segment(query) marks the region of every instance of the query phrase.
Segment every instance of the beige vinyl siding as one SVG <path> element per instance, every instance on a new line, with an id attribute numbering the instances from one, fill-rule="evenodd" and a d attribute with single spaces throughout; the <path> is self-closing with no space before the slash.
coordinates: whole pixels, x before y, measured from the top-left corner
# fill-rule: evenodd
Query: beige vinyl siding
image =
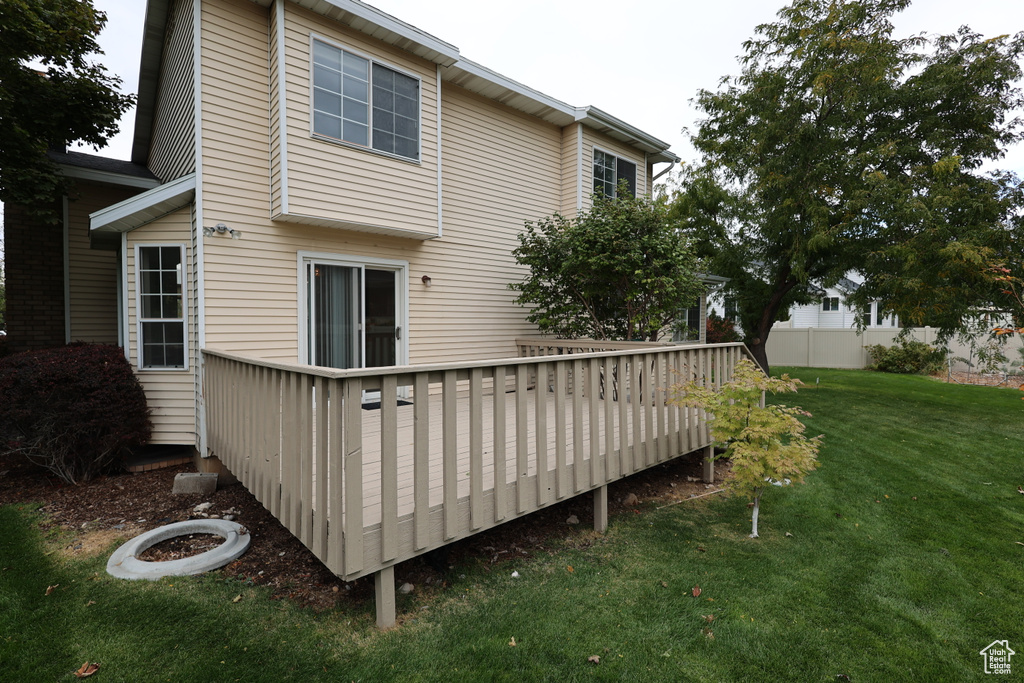
<path id="1" fill-rule="evenodd" d="M 127 233 L 126 273 L 128 286 L 128 316 L 129 358 L 144 389 L 152 412 L 153 432 L 151 444 L 192 444 L 196 443 L 195 388 L 195 353 L 197 342 L 194 284 L 189 281 L 186 286 L 186 337 L 188 341 L 189 370 L 140 370 L 137 320 L 138 306 L 135 253 L 136 244 L 181 244 L 185 246 L 185 261 L 182 272 L 191 272 L 193 268 L 193 254 L 191 234 L 191 207 L 186 207 L 131 232 Z"/>
<path id="2" fill-rule="evenodd" d="M 159 86 L 149 162 L 149 168 L 164 183 L 195 171 L 195 164 L 193 52 L 193 0 L 175 0 L 169 12 Z"/>
<path id="3" fill-rule="evenodd" d="M 241 239 L 203 237 L 207 346 L 291 363 L 299 360 L 299 251 L 408 261 L 409 353 L 413 364 L 515 355 L 514 336 L 536 332 L 506 286 L 524 274 L 509 255 L 525 220 L 553 214 L 562 204 L 561 129 L 450 85 L 443 85 L 444 237 L 426 242 L 350 230 L 272 221 L 263 207 L 267 205 L 271 136 L 269 119 L 270 77 L 267 55 L 270 21 L 268 11 L 244 0 L 226 0 L 204 4 L 203 77 L 204 143 L 203 208 L 205 224 L 221 222 L 243 231 Z M 424 157 L 435 155 L 436 143 L 424 134 Z M 377 198 L 383 211 L 396 202 L 392 194 Z M 363 152 L 384 168 L 393 160 Z M 317 148 L 336 154 L 341 147 L 317 142 Z M 392 218 L 379 212 L 377 220 L 390 227 Z M 435 113 L 424 109 L 423 122 L 434 121 Z M 435 87 L 433 78 L 423 78 L 424 89 Z M 430 206 L 436 212 L 436 177 Z M 423 286 L 421 276 L 431 276 L 432 287 Z M 399 55 L 387 60 L 398 65 Z M 308 93 L 301 101 L 308 108 Z"/>
<path id="4" fill-rule="evenodd" d="M 287 89 L 288 206 L 291 214 L 368 226 L 405 230 L 435 235 L 437 231 L 436 70 L 434 64 L 387 46 L 341 25 L 289 4 L 285 12 L 285 54 Z M 310 41 L 313 34 L 342 48 L 372 59 L 420 80 L 420 162 L 399 159 L 364 149 L 315 138 L 311 136 Z"/>
<path id="5" fill-rule="evenodd" d="M 579 187 L 580 157 L 578 148 L 580 141 L 579 130 L 581 126 L 577 124 L 570 124 L 562 129 L 561 170 L 561 201 L 560 212 L 564 215 L 569 216 L 576 215 Z"/>
<path id="6" fill-rule="evenodd" d="M 627 146 L 609 137 L 584 126 L 583 131 L 583 157 L 582 161 L 583 181 L 583 208 L 588 208 L 592 205 L 591 198 L 593 191 L 593 151 L 595 146 L 602 150 L 635 163 L 637 167 L 636 180 L 636 190 L 638 195 L 648 194 L 650 185 L 645 172 L 646 160 L 643 152 Z"/>
<path id="7" fill-rule="evenodd" d="M 284 212 L 283 159 L 284 149 L 282 145 L 282 123 L 279 90 L 281 72 L 279 68 L 279 27 L 282 20 L 275 3 L 269 10 L 268 45 L 269 80 L 267 93 L 270 121 L 269 125 L 270 141 L 270 207 L 272 216 L 279 216 Z"/>
<path id="8" fill-rule="evenodd" d="M 89 214 L 130 197 L 139 191 L 92 184 L 80 181 L 77 185 L 77 199 L 68 203 L 68 260 L 70 331 L 70 340 L 110 344 L 118 344 L 118 330 L 117 251 L 90 249 Z"/>

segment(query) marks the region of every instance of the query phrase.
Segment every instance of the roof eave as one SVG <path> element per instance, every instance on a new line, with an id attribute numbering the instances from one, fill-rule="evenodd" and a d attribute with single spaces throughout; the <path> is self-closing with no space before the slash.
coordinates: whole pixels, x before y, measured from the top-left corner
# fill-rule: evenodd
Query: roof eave
<path id="1" fill-rule="evenodd" d="M 94 213 L 90 214 L 90 233 L 121 233 L 128 232 L 142 226 L 189 204 L 195 196 L 196 178 L 193 173 L 147 191 Z"/>

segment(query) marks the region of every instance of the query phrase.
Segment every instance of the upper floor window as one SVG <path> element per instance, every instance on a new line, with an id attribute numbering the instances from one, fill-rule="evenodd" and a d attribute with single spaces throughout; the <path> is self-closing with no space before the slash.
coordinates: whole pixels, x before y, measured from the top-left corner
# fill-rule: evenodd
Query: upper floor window
<path id="1" fill-rule="evenodd" d="M 822 311 L 839 311 L 839 297 L 822 297 Z"/>
<path id="2" fill-rule="evenodd" d="M 636 189 L 636 164 L 632 162 L 595 148 L 594 152 L 593 165 L 594 192 L 603 194 L 607 197 L 613 198 L 617 196 L 619 181 L 625 181 L 630 195 L 635 195 Z"/>
<path id="3" fill-rule="evenodd" d="M 181 369 L 186 368 L 186 326 L 183 295 L 184 291 L 182 273 L 184 245 L 138 245 L 136 255 L 138 294 L 138 340 L 140 352 L 139 368 L 147 369 L 164 368 Z"/>
<path id="4" fill-rule="evenodd" d="M 419 113 L 420 109 L 420 83 L 418 79 L 319 40 L 313 40 L 313 133 L 319 135 L 414 160 L 420 159 Z"/>

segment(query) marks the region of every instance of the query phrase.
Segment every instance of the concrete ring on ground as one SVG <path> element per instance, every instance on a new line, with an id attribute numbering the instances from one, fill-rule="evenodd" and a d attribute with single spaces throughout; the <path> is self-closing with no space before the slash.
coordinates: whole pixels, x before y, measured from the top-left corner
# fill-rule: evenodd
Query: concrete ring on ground
<path id="1" fill-rule="evenodd" d="M 198 574 L 219 568 L 240 557 L 247 549 L 251 540 L 247 529 L 237 523 L 216 519 L 202 519 L 185 521 L 162 526 L 139 535 L 119 547 L 108 560 L 107 572 L 116 578 L 156 580 L 166 576 L 181 576 Z M 136 558 L 149 548 L 164 540 L 195 533 L 219 535 L 226 540 L 221 545 L 203 553 L 182 559 L 159 562 L 142 561 Z"/>

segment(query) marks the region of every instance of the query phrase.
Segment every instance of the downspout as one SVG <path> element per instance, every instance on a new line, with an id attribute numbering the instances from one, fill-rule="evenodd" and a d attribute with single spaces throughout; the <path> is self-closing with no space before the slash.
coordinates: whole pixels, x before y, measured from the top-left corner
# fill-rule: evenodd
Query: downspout
<path id="1" fill-rule="evenodd" d="M 667 168 L 660 172 L 652 178 L 652 184 L 657 181 L 660 177 L 664 175 L 673 169 L 677 161 L 672 160 Z"/>
<path id="2" fill-rule="evenodd" d="M 198 448 L 201 458 L 209 457 L 203 380 L 204 368 L 202 350 L 206 344 L 205 313 L 205 260 L 204 237 L 202 233 L 203 218 L 203 159 L 202 94 L 201 29 L 202 0 L 193 0 L 193 47 L 192 61 L 193 75 L 193 109 L 196 181 L 194 203 L 195 208 L 192 229 L 196 246 L 193 256 L 196 271 L 194 295 L 196 299 L 196 327 L 195 400 L 198 428 Z"/>

